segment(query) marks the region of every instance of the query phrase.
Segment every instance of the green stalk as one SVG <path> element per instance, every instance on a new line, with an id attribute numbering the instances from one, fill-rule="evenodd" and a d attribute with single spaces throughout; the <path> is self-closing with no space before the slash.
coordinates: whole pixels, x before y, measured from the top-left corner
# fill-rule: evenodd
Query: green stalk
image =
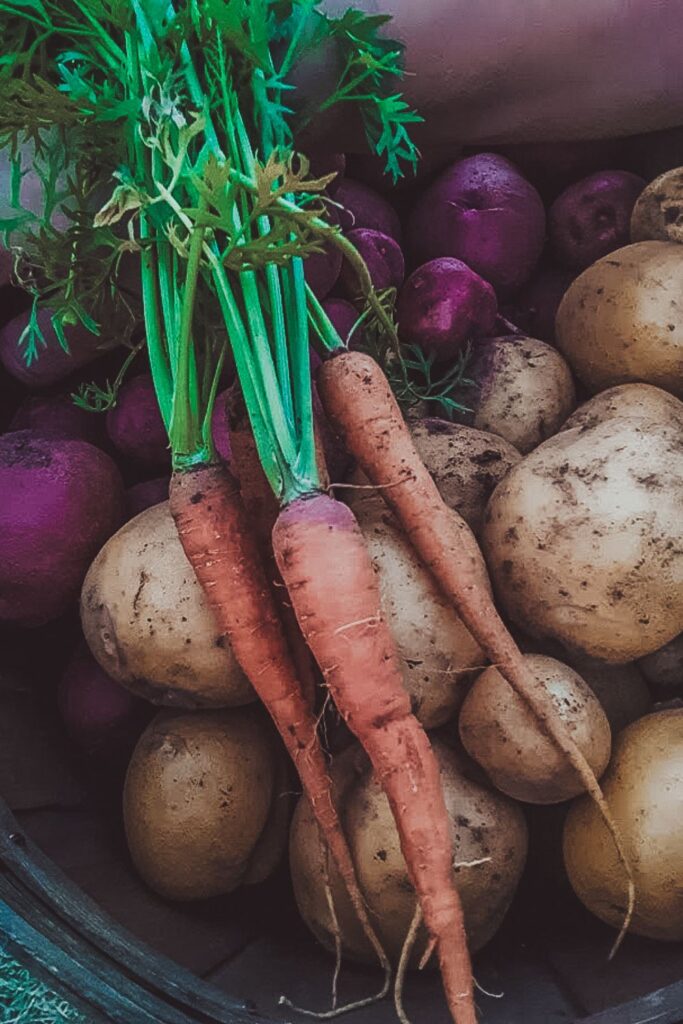
<path id="1" fill-rule="evenodd" d="M 191 397 L 192 392 L 196 393 L 196 371 L 195 382 L 191 381 L 192 330 L 196 296 L 205 231 L 203 227 L 195 227 L 191 240 L 183 298 L 176 362 L 177 368 L 172 418 L 169 432 L 175 468 L 206 459 L 207 454 L 196 412 L 196 406 Z"/>
<path id="2" fill-rule="evenodd" d="M 295 327 L 292 339 L 292 358 L 297 416 L 300 422 L 300 444 L 298 465 L 300 474 L 304 481 L 309 481 L 312 488 L 317 489 L 320 485 L 316 455 L 310 360 L 310 353 L 306 304 L 306 290 L 303 263 L 299 258 L 291 262 L 294 287 L 294 321 Z"/>
<path id="3" fill-rule="evenodd" d="M 267 289 L 269 298 L 276 366 L 282 397 L 285 414 L 290 422 L 294 423 L 294 407 L 291 383 L 283 297 L 280 275 L 280 268 L 270 263 L 265 269 Z M 234 121 L 243 165 L 249 174 L 253 172 L 255 158 L 243 119 L 238 111 Z M 260 216 L 257 222 L 258 230 L 262 236 L 267 234 L 271 228 L 268 216 Z"/>
<path id="4" fill-rule="evenodd" d="M 141 210 L 140 221 L 140 232 L 143 243 L 141 255 L 141 277 L 144 315 L 150 367 L 162 418 L 167 432 L 171 421 L 173 397 L 173 385 L 171 372 L 163 339 L 162 322 L 160 314 L 156 255 L 151 243 L 145 246 L 145 241 L 150 240 L 148 217 L 145 212 Z M 139 85 L 141 78 L 137 47 L 129 35 L 126 39 L 127 59 L 126 63 L 135 82 Z M 141 141 L 136 133 L 134 145 L 135 156 L 139 165 L 144 165 Z"/>

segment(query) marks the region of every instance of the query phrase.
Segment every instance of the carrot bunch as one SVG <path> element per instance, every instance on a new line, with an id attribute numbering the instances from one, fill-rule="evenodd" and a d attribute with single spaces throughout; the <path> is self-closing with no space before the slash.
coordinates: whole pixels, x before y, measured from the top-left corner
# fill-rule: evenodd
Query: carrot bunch
<path id="1" fill-rule="evenodd" d="M 418 156 L 407 131 L 417 118 L 391 86 L 401 69 L 401 49 L 379 33 L 386 18 L 349 10 L 337 20 L 323 15 L 316 0 L 41 0 L 4 0 L 2 10 L 26 16 L 16 46 L 24 58 L 3 69 L 9 110 L 33 103 L 59 131 L 89 128 L 118 156 L 113 188 L 90 224 L 89 247 L 107 239 L 115 253 L 138 253 L 150 366 L 174 461 L 169 501 L 183 548 L 238 660 L 279 730 L 367 936 L 388 976 L 390 967 L 366 910 L 337 810 L 312 705 L 276 600 L 263 550 L 264 529 L 255 530 L 237 481 L 217 459 L 209 427 L 227 351 L 232 352 L 258 458 L 275 501 L 270 548 L 301 632 L 340 713 L 369 756 L 395 817 L 404 856 L 440 966 L 449 1007 L 456 1024 L 475 1024 L 473 978 L 453 867 L 449 823 L 437 763 L 427 735 L 412 713 L 367 548 L 352 512 L 324 491 L 316 456 L 309 347 L 310 325 L 329 356 L 318 374 L 320 393 L 328 415 L 373 483 L 382 485 L 412 542 L 482 647 L 532 708 L 594 794 L 619 841 L 590 767 L 559 723 L 545 692 L 530 675 L 493 605 L 483 560 L 467 525 L 445 507 L 417 455 L 382 370 L 369 356 L 349 352 L 305 284 L 304 258 L 330 242 L 342 247 L 379 322 L 391 335 L 394 326 L 371 289 L 367 270 L 354 248 L 328 220 L 322 195 L 331 178 L 310 178 L 308 162 L 293 153 L 294 133 L 313 112 L 289 110 L 290 72 L 303 54 L 332 40 L 340 52 L 336 89 L 318 105 L 356 104 L 370 142 L 395 176 Z M 81 216 L 67 237 L 75 267 L 85 232 Z M 31 68 L 53 68 L 55 78 L 26 76 Z M 66 274 L 64 296 L 78 284 Z M 105 182 L 87 181 L 93 193 Z"/>

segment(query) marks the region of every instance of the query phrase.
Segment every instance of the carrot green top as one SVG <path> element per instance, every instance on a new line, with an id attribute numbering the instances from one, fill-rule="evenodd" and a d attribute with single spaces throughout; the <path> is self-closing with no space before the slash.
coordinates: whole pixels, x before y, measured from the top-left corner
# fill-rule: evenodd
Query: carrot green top
<path id="1" fill-rule="evenodd" d="M 364 264 L 338 229 L 327 223 L 322 193 L 332 178 L 311 178 L 308 161 L 294 152 L 294 140 L 301 125 L 315 114 L 303 103 L 296 114 L 291 71 L 304 56 L 332 40 L 339 51 L 339 75 L 335 88 L 317 107 L 353 102 L 359 109 L 369 142 L 395 178 L 418 157 L 407 130 L 419 118 L 390 86 L 401 73 L 402 47 L 381 35 L 386 18 L 350 9 L 338 19 L 327 17 L 313 0 L 0 0 L 4 55 L 0 59 L 0 143 L 11 146 L 18 167 L 19 145 L 29 139 L 49 169 L 44 178 L 45 210 L 33 219 L 19 204 L 19 175 L 15 183 L 16 217 L 0 224 L 3 231 L 30 228 L 21 271 L 38 301 L 51 305 L 58 334 L 66 346 L 64 325 L 81 321 L 96 335 L 112 324 L 118 333 L 133 332 L 136 298 L 124 288 L 122 266 L 127 253 L 139 254 L 146 343 L 158 398 L 177 469 L 214 458 L 210 418 L 228 350 L 234 359 L 264 470 L 277 496 L 284 501 L 317 486 L 309 359 L 309 325 L 329 349 L 343 344 L 304 280 L 304 259 L 328 242 L 342 247 L 368 285 Z M 38 323 L 33 317 L 24 339 L 30 359 L 40 343 Z M 57 207 L 68 210 L 66 231 L 51 226 Z M 72 157 L 64 175 L 64 150 Z"/>

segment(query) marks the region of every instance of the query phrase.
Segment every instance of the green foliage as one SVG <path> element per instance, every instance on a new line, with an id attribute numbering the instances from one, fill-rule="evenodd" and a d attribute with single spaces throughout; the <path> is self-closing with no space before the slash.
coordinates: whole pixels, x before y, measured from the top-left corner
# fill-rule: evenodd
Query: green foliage
<path id="1" fill-rule="evenodd" d="M 294 139 L 310 110 L 297 115 L 291 70 L 307 54 L 331 43 L 340 51 L 341 75 L 321 111 L 343 102 L 359 107 L 368 139 L 395 179 L 418 158 L 408 132 L 418 118 L 395 89 L 404 63 L 401 47 L 381 34 L 388 19 L 348 9 L 340 18 L 329 18 L 315 0 L 0 0 L 0 24 L 10 45 L 0 60 L 0 139 L 20 161 L 20 148 L 28 141 L 46 160 L 43 209 L 36 215 L 23 208 L 15 187 L 13 213 L 1 226 L 6 239 L 22 234 L 16 270 L 38 303 L 50 304 L 59 341 L 65 345 L 68 325 L 83 324 L 99 339 L 111 332 L 128 344 L 140 312 L 123 284 L 123 261 L 131 255 L 141 263 L 142 302 L 150 363 L 161 410 L 178 466 L 211 455 L 210 416 L 228 340 L 232 349 L 262 461 L 275 492 L 282 498 L 317 486 L 309 364 L 307 302 L 303 260 L 330 242 L 342 246 L 352 263 L 360 259 L 328 219 L 323 193 L 332 177 L 311 178 L 308 161 L 294 153 Z M 101 411 L 115 402 L 119 381 L 102 388 L 87 387 L 76 397 L 81 406 Z M 364 290 L 386 336 L 396 335 L 359 265 Z M 24 339 L 27 359 L 35 358 L 41 343 L 34 316 Z M 342 343 L 328 330 L 329 345 Z"/>
<path id="2" fill-rule="evenodd" d="M 396 289 L 388 289 L 378 294 L 377 298 L 385 316 L 381 320 L 368 304 L 359 319 L 358 326 L 365 341 L 362 347 L 382 365 L 399 404 L 405 411 L 418 404 L 426 402 L 434 414 L 452 420 L 457 414 L 471 411 L 461 401 L 462 394 L 475 384 L 466 374 L 471 360 L 471 346 L 467 344 L 452 364 L 447 366 L 439 366 L 433 354 L 427 355 L 418 346 L 399 344 L 398 348 L 387 334 L 384 324 L 386 317 L 393 322 L 396 293 Z"/>

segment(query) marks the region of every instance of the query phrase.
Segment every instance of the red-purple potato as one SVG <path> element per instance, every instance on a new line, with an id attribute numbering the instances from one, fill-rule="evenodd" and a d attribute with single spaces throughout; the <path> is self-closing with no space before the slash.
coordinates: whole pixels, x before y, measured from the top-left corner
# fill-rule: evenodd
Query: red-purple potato
<path id="1" fill-rule="evenodd" d="M 340 337 L 352 349 L 364 344 L 363 325 L 358 323 L 359 311 L 352 303 L 345 299 L 339 298 L 328 298 L 321 304 Z"/>
<path id="2" fill-rule="evenodd" d="M 82 641 L 71 658 L 59 683 L 58 704 L 61 717 L 69 736 L 85 755 L 107 757 L 130 753 L 144 726 L 146 717 L 144 703 L 104 672 L 86 646 Z"/>
<path id="3" fill-rule="evenodd" d="M 545 241 L 545 211 L 539 194 L 510 161 L 496 154 L 482 153 L 455 162 L 422 193 L 409 218 L 407 251 L 414 264 L 421 264 L 439 257 L 452 257 L 462 260 L 492 285 L 500 296 L 512 294 L 529 280 L 538 262 Z"/>
<path id="4" fill-rule="evenodd" d="M 344 153 L 314 150 L 308 154 L 310 162 L 309 177 L 317 179 L 333 173 L 337 175 L 327 187 L 326 192 L 333 197 L 345 176 L 347 160 Z"/>
<path id="5" fill-rule="evenodd" d="M 100 439 L 100 417 L 76 406 L 71 398 L 63 395 L 53 397 L 33 396 L 26 397 L 10 421 L 8 430 L 15 431 L 29 429 L 44 436 L 87 441 L 92 444 L 97 444 Z"/>
<path id="6" fill-rule="evenodd" d="M 106 415 L 106 425 L 109 438 L 120 454 L 148 466 L 166 467 L 170 462 L 169 442 L 159 408 L 151 374 L 139 374 L 126 381 L 120 389 L 115 405 Z"/>
<path id="7" fill-rule="evenodd" d="M 341 183 L 335 194 L 335 202 L 342 208 L 338 210 L 341 227 L 346 232 L 354 229 L 367 228 L 378 231 L 393 238 L 400 244 L 402 235 L 400 221 L 398 215 L 387 199 L 365 184 L 346 177 Z"/>
<path id="8" fill-rule="evenodd" d="M 141 512 L 162 502 L 168 500 L 170 477 L 159 477 L 153 479 L 140 482 L 128 488 L 125 493 L 126 513 L 126 521 L 130 520 Z"/>
<path id="9" fill-rule="evenodd" d="M 551 251 L 559 264 L 573 270 L 581 271 L 609 253 L 627 244 L 630 240 L 630 221 L 635 202 L 646 185 L 644 179 L 627 171 L 608 170 L 599 172 L 569 186 L 555 201 L 549 211 L 548 224 Z"/>
<path id="10" fill-rule="evenodd" d="M 231 460 L 230 431 L 227 404 L 230 388 L 227 388 L 217 395 L 212 416 L 212 435 L 217 454 L 222 461 L 229 464 Z"/>
<path id="11" fill-rule="evenodd" d="M 399 289 L 405 277 L 405 262 L 400 246 L 394 238 L 375 230 L 364 228 L 348 231 L 347 236 L 363 258 L 369 271 L 373 286 L 378 292 L 391 288 Z M 349 298 L 356 299 L 359 295 L 358 277 L 349 262 L 345 260 L 341 267 L 340 283 Z"/>
<path id="12" fill-rule="evenodd" d="M 493 329 L 497 314 L 497 304 L 494 289 L 467 265 L 459 260 L 451 258 L 439 258 L 431 261 L 418 268 L 407 280 L 399 293 L 396 311 L 400 339 L 405 343 L 419 346 L 425 353 L 432 354 L 439 360 L 454 359 L 468 340 L 488 335 Z"/>
<path id="13" fill-rule="evenodd" d="M 49 387 L 67 378 L 76 370 L 95 360 L 103 351 L 98 345 L 98 338 L 80 325 L 65 328 L 69 349 L 68 354 L 60 345 L 51 322 L 51 311 L 42 308 L 37 315 L 38 322 L 46 341 L 46 347 L 40 349 L 37 359 L 28 365 L 24 357 L 24 350 L 19 344 L 19 340 L 29 320 L 29 311 L 25 311 L 14 317 L 0 329 L 0 360 L 9 374 L 32 390 Z"/>
<path id="14" fill-rule="evenodd" d="M 506 316 L 518 327 L 530 336 L 552 344 L 555 340 L 555 322 L 557 310 L 563 297 L 576 275 L 573 271 L 561 268 L 550 267 L 541 269 L 517 295 L 512 305 L 503 310 Z"/>
<path id="15" fill-rule="evenodd" d="M 32 431 L 21 431 L 0 437 L 0 620 L 32 626 L 46 623 L 62 614 L 77 597 L 88 567 L 102 545 L 122 523 L 124 516 L 123 486 L 117 467 L 106 454 L 86 442 L 42 437 Z"/>

